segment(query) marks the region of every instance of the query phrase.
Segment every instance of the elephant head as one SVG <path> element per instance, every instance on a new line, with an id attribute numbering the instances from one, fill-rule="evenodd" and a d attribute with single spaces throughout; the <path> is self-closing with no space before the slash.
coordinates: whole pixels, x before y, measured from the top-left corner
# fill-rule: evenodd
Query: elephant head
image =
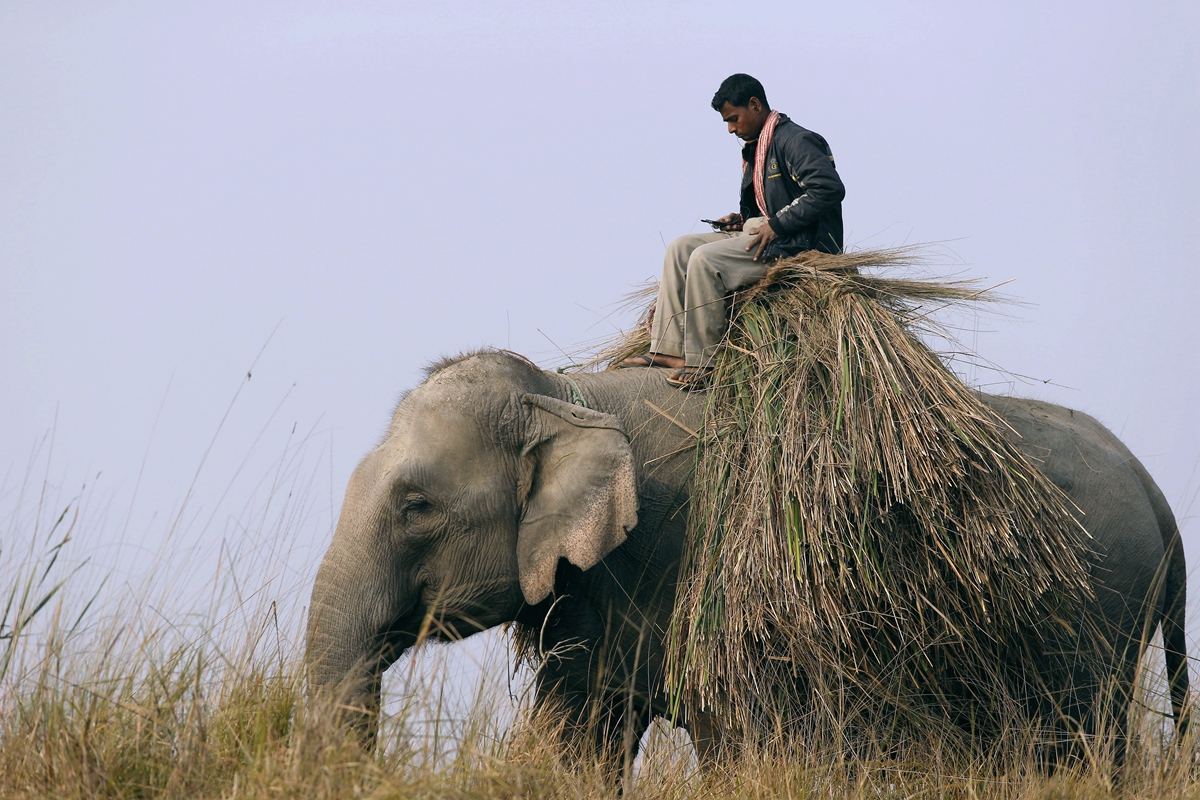
<path id="1" fill-rule="evenodd" d="M 309 614 L 307 644 L 310 691 L 331 693 L 362 722 L 378 707 L 381 673 L 403 652 L 424 637 L 457 639 L 514 619 L 524 604 L 538 605 L 553 593 L 557 565 L 564 558 L 586 571 L 622 543 L 637 521 L 637 483 L 628 436 L 616 417 L 562 401 L 554 378 L 504 354 L 473 355 L 444 365 L 401 401 L 383 441 L 362 460 L 350 479 L 336 531 L 316 577 Z"/>

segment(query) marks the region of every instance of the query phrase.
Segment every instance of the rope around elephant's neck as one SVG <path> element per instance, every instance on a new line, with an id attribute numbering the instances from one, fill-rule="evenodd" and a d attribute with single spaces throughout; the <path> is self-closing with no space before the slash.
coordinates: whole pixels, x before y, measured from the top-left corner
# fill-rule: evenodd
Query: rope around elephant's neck
<path id="1" fill-rule="evenodd" d="M 559 374 L 568 382 L 570 389 L 571 402 L 576 405 L 586 408 L 590 408 L 577 382 L 569 375 L 560 371 Z"/>

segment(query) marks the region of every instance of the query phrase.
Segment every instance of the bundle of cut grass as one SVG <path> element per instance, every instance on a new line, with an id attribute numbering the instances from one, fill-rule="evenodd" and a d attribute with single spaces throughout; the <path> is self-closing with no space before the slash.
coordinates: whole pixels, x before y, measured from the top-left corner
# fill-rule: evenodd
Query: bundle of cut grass
<path id="1" fill-rule="evenodd" d="M 747 734 L 776 732 L 781 724 L 815 723 L 841 737 L 853 730 L 928 730 L 905 724 L 938 720 L 979 732 L 1044 699 L 1040 684 L 1078 656 L 1047 651 L 1044 635 L 1090 597 L 1088 537 L 1068 509 L 1068 500 L 1013 444 L 1002 421 L 921 340 L 931 305 L 994 299 L 970 283 L 909 280 L 862 274 L 861 268 L 911 267 L 919 254 L 909 249 L 832 255 L 809 252 L 774 266 L 764 281 L 735 299 L 729 331 L 715 361 L 694 477 L 689 540 L 677 596 L 669 674 L 678 701 L 715 711 Z M 608 350 L 615 359 L 646 349 L 646 334 L 641 330 Z"/>

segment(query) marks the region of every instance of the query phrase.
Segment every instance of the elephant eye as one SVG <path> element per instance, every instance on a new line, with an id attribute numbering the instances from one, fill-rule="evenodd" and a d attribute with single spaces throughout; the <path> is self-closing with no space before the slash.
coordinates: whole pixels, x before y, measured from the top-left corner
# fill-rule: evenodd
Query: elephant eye
<path id="1" fill-rule="evenodd" d="M 411 495 L 403 501 L 400 511 L 403 518 L 406 522 L 423 513 L 428 511 L 432 506 L 428 499 L 419 495 Z"/>

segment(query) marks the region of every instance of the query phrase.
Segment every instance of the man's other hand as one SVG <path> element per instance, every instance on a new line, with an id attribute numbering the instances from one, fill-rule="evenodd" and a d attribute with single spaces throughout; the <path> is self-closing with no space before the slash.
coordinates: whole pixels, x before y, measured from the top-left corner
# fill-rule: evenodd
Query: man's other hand
<path id="1" fill-rule="evenodd" d="M 738 231 L 742 230 L 743 219 L 741 213 L 732 213 L 721 217 L 717 218 L 716 222 L 721 223 L 719 230 L 724 232 L 733 231 Z"/>
<path id="2" fill-rule="evenodd" d="M 744 248 L 748 251 L 756 247 L 754 258 L 755 262 L 759 260 L 764 250 L 770 242 L 778 237 L 774 230 L 770 225 L 769 221 L 761 226 L 752 234 L 750 234 L 750 243 Z"/>

